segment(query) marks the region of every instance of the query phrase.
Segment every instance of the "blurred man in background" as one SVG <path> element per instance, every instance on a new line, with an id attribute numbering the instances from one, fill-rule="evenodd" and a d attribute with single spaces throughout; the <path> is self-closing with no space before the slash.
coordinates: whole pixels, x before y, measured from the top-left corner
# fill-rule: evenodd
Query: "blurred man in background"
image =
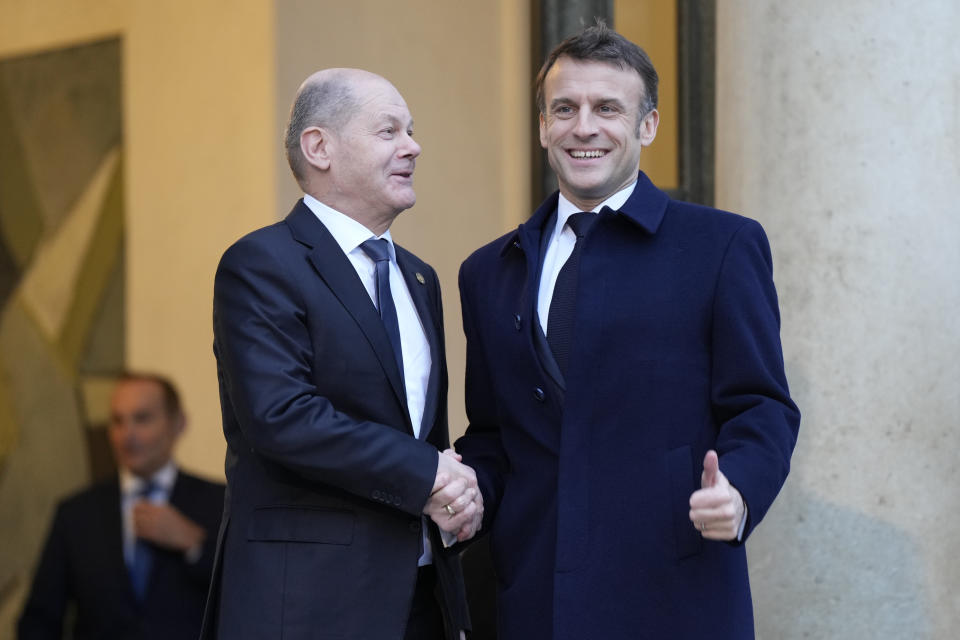
<path id="1" fill-rule="evenodd" d="M 57 509 L 18 628 L 19 640 L 61 639 L 69 622 L 74 640 L 89 638 L 162 639 L 197 638 L 212 567 L 213 552 L 223 507 L 224 487 L 182 472 L 172 460 L 173 447 L 187 425 L 177 391 L 170 381 L 155 374 L 129 373 L 121 376 L 112 395 L 108 438 L 118 469 L 118 475 L 64 500 Z"/>

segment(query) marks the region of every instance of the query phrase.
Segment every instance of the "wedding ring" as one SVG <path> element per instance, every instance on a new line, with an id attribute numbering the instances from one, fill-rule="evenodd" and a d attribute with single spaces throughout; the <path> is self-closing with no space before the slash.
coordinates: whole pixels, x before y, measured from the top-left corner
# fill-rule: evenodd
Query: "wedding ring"
<path id="1" fill-rule="evenodd" d="M 452 517 L 456 515 L 456 511 L 452 508 L 450 504 L 448 504 L 443 507 L 446 511 L 450 517 Z"/>

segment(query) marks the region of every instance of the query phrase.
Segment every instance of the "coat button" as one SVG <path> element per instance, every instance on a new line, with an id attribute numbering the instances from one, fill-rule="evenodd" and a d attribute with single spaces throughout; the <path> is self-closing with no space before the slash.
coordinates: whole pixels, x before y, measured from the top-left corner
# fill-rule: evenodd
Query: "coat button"
<path id="1" fill-rule="evenodd" d="M 409 530 L 413 532 L 419 532 L 421 528 L 421 525 L 419 520 L 414 520 L 409 523 Z"/>
<path id="2" fill-rule="evenodd" d="M 393 496 L 393 505 L 396 506 L 400 506 L 402 501 L 400 497 L 398 496 Z"/>
<path id="3" fill-rule="evenodd" d="M 521 318 L 520 314 L 516 314 L 515 316 L 514 314 L 514 322 L 516 330 L 520 330 L 522 325 Z"/>
<path id="4" fill-rule="evenodd" d="M 537 386 L 534 391 L 534 396 L 537 401 L 542 402 L 545 400 L 545 393 L 543 389 Z"/>
<path id="5" fill-rule="evenodd" d="M 371 494 L 372 498 L 376 500 L 380 500 L 381 498 L 381 492 L 378 490 L 373 490 Z"/>

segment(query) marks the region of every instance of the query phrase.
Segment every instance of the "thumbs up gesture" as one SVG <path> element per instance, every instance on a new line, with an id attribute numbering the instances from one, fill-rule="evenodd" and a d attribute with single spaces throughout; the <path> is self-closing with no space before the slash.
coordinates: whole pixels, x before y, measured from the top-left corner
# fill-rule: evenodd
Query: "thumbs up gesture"
<path id="1" fill-rule="evenodd" d="M 737 539 L 745 508 L 744 502 L 739 492 L 728 481 L 724 474 L 720 471 L 718 456 L 715 450 L 709 450 L 704 459 L 701 480 L 701 489 L 693 493 L 690 498 L 690 520 L 706 539 L 721 541 L 731 541 Z"/>

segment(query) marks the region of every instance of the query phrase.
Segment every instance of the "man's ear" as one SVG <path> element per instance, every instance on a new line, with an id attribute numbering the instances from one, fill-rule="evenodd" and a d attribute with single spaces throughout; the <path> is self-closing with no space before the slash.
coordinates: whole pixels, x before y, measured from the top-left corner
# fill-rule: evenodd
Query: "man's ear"
<path id="1" fill-rule="evenodd" d="M 326 171 L 330 165 L 330 148 L 331 141 L 329 132 L 324 128 L 313 126 L 303 130 L 300 137 L 300 143 L 301 151 L 304 157 L 309 164 L 322 171 Z"/>
<path id="2" fill-rule="evenodd" d="M 183 434 L 187 427 L 187 422 L 186 415 L 182 412 L 181 412 L 171 418 L 171 422 L 175 437 L 177 438 Z"/>
<path id="3" fill-rule="evenodd" d="M 638 135 L 643 147 L 649 146 L 654 141 L 659 123 L 659 113 L 656 109 L 652 109 L 642 120 L 639 126 Z"/>

